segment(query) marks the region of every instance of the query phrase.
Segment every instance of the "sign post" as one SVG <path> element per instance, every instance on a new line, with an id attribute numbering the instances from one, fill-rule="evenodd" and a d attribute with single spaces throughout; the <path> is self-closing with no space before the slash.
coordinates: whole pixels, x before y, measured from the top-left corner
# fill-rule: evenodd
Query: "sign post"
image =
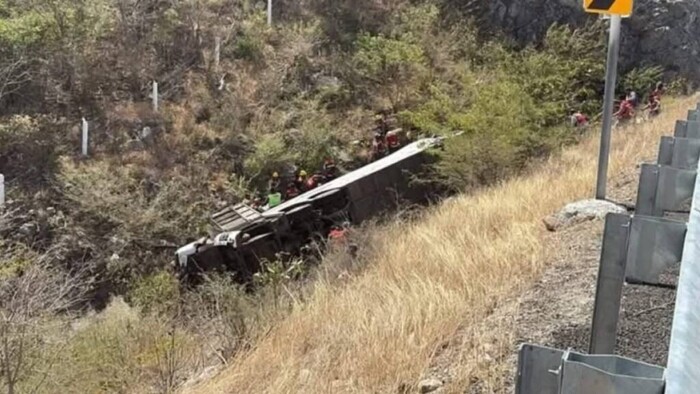
<path id="1" fill-rule="evenodd" d="M 603 14 L 610 17 L 610 23 L 608 47 L 603 112 L 603 118 L 596 187 L 596 199 L 604 200 L 606 196 L 607 177 L 611 139 L 611 133 L 613 118 L 613 106 L 615 93 L 620 39 L 621 17 L 631 15 L 633 7 L 633 0 L 584 0 L 584 11 L 591 13 Z"/>
<path id="2" fill-rule="evenodd" d="M 596 199 L 603 200 L 606 198 L 606 191 L 607 177 L 611 139 L 611 133 L 613 117 L 613 106 L 615 93 L 619 47 L 621 20 L 620 16 L 615 15 L 610 17 L 610 31 L 606 70 L 606 75 L 604 99 L 603 112 L 603 120 L 599 155 L 597 179 L 596 192 Z"/>

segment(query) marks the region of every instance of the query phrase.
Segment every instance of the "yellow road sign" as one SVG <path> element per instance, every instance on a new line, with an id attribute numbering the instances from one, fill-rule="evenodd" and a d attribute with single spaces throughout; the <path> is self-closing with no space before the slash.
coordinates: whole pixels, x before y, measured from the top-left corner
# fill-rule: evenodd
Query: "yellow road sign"
<path id="1" fill-rule="evenodd" d="M 583 0 L 584 4 L 584 9 L 586 12 L 612 15 L 628 16 L 632 14 L 633 6 L 633 0 Z"/>

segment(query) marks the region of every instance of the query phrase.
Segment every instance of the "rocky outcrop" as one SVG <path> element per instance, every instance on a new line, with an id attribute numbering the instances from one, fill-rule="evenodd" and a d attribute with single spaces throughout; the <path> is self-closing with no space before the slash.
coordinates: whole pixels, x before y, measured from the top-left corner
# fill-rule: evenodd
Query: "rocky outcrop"
<path id="1" fill-rule="evenodd" d="M 611 202 L 600 200 L 583 200 L 566 205 L 561 211 L 553 215 L 544 218 L 543 222 L 548 231 L 556 231 L 585 221 L 597 219 L 603 219 L 609 213 L 626 213 L 627 209 Z"/>
<path id="2" fill-rule="evenodd" d="M 620 64 L 624 69 L 641 64 L 657 64 L 666 68 L 670 73 L 683 75 L 695 81 L 700 81 L 700 69 L 696 64 L 700 58 L 700 23 L 697 23 L 700 12 L 700 0 L 636 0 L 632 17 L 623 19 Z M 561 23 L 579 26 L 600 17 L 593 14 L 587 14 L 582 10 L 582 0 L 453 0 L 453 5 L 469 15 L 476 15 L 484 24 L 497 27 L 521 43 L 536 42 L 542 38 L 552 23 Z"/>

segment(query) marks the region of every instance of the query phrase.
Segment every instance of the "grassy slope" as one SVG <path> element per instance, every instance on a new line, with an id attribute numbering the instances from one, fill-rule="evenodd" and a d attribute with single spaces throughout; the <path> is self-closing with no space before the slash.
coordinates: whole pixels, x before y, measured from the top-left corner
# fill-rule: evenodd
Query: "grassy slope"
<path id="1" fill-rule="evenodd" d="M 527 175 L 484 190 L 476 195 L 461 197 L 437 207 L 417 224 L 396 223 L 386 229 L 386 241 L 377 260 L 368 270 L 341 287 L 320 283 L 310 301 L 296 310 L 251 351 L 238 357 L 221 375 L 192 391 L 199 393 L 242 392 L 258 393 L 395 392 L 403 384 L 414 385 L 440 345 L 458 330 L 470 331 L 470 323 L 482 319 L 493 305 L 527 286 L 542 270 L 547 249 L 543 242 L 542 218 L 568 202 L 592 196 L 595 179 L 598 137 L 596 132 L 578 145 L 570 148 Z M 686 112 L 695 102 L 694 98 L 667 102 L 664 115 L 654 122 L 615 132 L 610 172 L 612 179 L 623 168 L 635 165 L 641 158 L 657 150 L 659 136 L 669 133 L 676 119 L 685 117 Z M 467 376 L 477 365 L 465 358 L 460 369 Z M 479 343 L 479 333 L 474 330 L 472 344 L 476 348 Z"/>

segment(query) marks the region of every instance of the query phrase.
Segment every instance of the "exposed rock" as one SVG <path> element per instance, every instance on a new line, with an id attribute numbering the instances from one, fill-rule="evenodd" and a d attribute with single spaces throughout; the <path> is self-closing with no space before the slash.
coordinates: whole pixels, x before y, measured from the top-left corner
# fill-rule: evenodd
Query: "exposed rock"
<path id="1" fill-rule="evenodd" d="M 636 0 L 632 17 L 623 19 L 620 61 L 623 70 L 642 63 L 661 65 L 672 73 L 685 75 L 696 81 L 700 81 L 700 69 L 696 66 L 700 53 L 700 23 L 697 23 L 700 12 L 700 2 L 693 0 Z M 452 6 L 480 19 L 480 25 L 503 30 L 521 44 L 540 41 L 551 24 L 556 23 L 579 26 L 601 17 L 596 15 L 584 13 L 581 0 L 495 0 L 491 1 L 475 0 L 453 0 Z"/>
<path id="2" fill-rule="evenodd" d="M 432 378 L 430 379 L 426 379 L 421 381 L 418 386 L 419 388 L 420 393 L 424 394 L 426 393 L 430 393 L 434 392 L 443 386 L 443 382 L 442 381 L 437 379 Z"/>
<path id="3" fill-rule="evenodd" d="M 554 215 L 549 216 L 543 219 L 546 228 L 550 231 L 554 231 L 571 226 L 584 221 L 596 219 L 602 219 L 609 213 L 626 213 L 627 209 L 608 201 L 598 200 L 583 200 L 566 205 L 561 211 Z"/>
<path id="4" fill-rule="evenodd" d="M 35 235 L 38 231 L 38 226 L 37 224 L 32 222 L 28 222 L 21 225 L 19 229 L 19 233 L 26 236 L 30 237 Z"/>

